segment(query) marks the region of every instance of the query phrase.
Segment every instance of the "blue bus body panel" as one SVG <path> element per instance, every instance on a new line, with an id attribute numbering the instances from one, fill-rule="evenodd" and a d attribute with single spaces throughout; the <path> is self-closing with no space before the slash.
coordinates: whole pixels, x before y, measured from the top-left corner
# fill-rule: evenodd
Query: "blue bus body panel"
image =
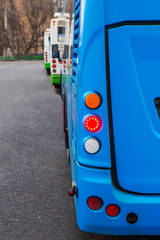
<path id="1" fill-rule="evenodd" d="M 105 23 L 106 25 L 113 24 L 126 21 L 155 21 L 160 20 L 160 1 L 158 0 L 105 0 L 105 14 L 106 18 L 105 19 Z"/>
<path id="2" fill-rule="evenodd" d="M 79 163 L 83 165 L 96 167 L 111 168 L 110 153 L 108 119 L 107 100 L 106 96 L 107 92 L 106 85 L 106 78 L 105 45 L 104 10 L 104 4 L 93 4 L 98 1 L 93 1 L 83 1 L 81 8 L 81 12 L 85 12 L 85 14 L 81 15 L 80 24 L 80 31 L 78 63 L 77 91 L 77 117 L 76 122 L 77 126 L 76 133 L 76 158 Z M 93 114 L 99 115 L 102 119 L 103 123 L 103 129 L 97 133 L 91 133 L 85 129 L 84 124 L 85 118 L 88 114 L 92 115 Z M 85 104 L 85 97 L 87 93 L 91 92 L 91 91 L 99 93 L 102 97 L 102 103 L 101 107 L 95 110 L 90 110 Z M 84 146 L 85 140 L 90 137 L 96 137 L 100 140 L 101 144 L 101 150 L 96 154 L 89 154 L 85 151 Z M 94 19 L 92 18 L 93 14 L 90 7 L 94 7 L 94 11 L 101 12 L 101 16 L 95 15 Z"/>
<path id="3" fill-rule="evenodd" d="M 156 107 L 154 103 L 155 98 L 160 97 L 160 26 L 126 26 L 109 30 L 109 48 L 110 70 L 111 95 L 113 122 L 116 162 L 117 175 L 120 186 L 127 190 L 142 193 L 160 193 L 160 121 Z"/>

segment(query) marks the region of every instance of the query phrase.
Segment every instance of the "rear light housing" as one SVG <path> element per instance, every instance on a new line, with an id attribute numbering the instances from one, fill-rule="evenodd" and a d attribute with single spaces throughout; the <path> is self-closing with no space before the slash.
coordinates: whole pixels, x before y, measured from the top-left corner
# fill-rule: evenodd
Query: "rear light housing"
<path id="1" fill-rule="evenodd" d="M 100 210 L 98 209 L 102 208 L 103 204 L 103 200 L 100 198 L 96 196 L 91 196 L 93 197 L 89 197 L 87 201 L 87 203 L 90 209 L 95 210 Z"/>
<path id="2" fill-rule="evenodd" d="M 102 126 L 102 121 L 100 117 L 96 115 L 92 115 L 88 116 L 85 120 L 84 127 L 85 125 L 86 130 L 90 131 L 91 132 L 97 132 L 101 130 Z"/>
<path id="3" fill-rule="evenodd" d="M 106 211 L 107 215 L 111 217 L 117 217 L 119 215 L 120 211 L 120 207 L 118 205 L 114 204 L 111 204 L 107 206 Z"/>
<path id="4" fill-rule="evenodd" d="M 100 95 L 94 92 L 91 92 L 90 94 L 89 92 L 85 98 L 85 103 L 87 107 L 91 109 L 95 109 L 99 107 L 100 107 L 101 103 L 101 97 L 99 96 Z"/>
<path id="5" fill-rule="evenodd" d="M 86 140 L 84 146 L 87 153 L 92 154 L 97 154 L 95 153 L 99 152 L 101 145 L 99 140 L 95 138 L 90 138 Z"/>

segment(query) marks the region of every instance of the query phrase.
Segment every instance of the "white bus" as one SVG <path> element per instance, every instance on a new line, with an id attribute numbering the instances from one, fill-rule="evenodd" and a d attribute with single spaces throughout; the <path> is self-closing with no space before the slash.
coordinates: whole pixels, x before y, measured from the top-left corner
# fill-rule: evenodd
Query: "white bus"
<path id="1" fill-rule="evenodd" d="M 74 13 L 72 17 L 73 19 L 71 22 L 69 38 L 69 51 L 68 58 L 63 58 L 62 65 L 62 69 L 61 86 L 61 93 L 62 99 L 64 102 L 64 87 L 66 83 L 66 81 L 68 77 L 68 75 L 72 76 L 72 61 L 73 45 L 73 37 L 74 23 Z"/>
<path id="2" fill-rule="evenodd" d="M 44 34 L 44 66 L 48 74 L 50 73 L 50 30 L 49 28 L 47 29 L 46 30 Z"/>
<path id="3" fill-rule="evenodd" d="M 68 58 L 69 50 L 69 31 L 70 27 L 69 14 L 67 14 L 55 13 L 54 17 L 51 21 L 50 25 L 51 33 L 51 58 L 50 62 L 51 68 L 51 81 L 57 88 L 60 87 L 61 79 L 61 67 L 62 59 L 66 58 L 67 59 Z"/>

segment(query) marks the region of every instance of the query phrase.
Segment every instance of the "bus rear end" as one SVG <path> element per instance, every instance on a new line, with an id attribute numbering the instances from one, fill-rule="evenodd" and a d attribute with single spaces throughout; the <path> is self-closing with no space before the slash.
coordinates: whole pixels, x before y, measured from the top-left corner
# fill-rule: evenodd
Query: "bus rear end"
<path id="1" fill-rule="evenodd" d="M 52 53 L 51 66 L 52 64 L 51 78 L 52 84 L 55 84 L 55 87 L 59 87 L 61 82 L 61 67 L 62 61 L 65 56 L 66 60 L 68 58 L 69 38 L 69 20 L 66 19 L 65 14 L 64 16 L 59 13 L 56 13 L 55 16 L 56 18 L 52 19 L 51 22 L 51 35 L 52 49 Z"/>
<path id="2" fill-rule="evenodd" d="M 61 67 L 61 63 L 59 51 L 58 44 L 58 32 L 57 28 L 58 20 L 56 19 L 51 19 L 50 25 L 51 33 L 51 56 L 50 60 L 51 68 L 51 81 L 54 85 L 59 87 L 60 83 L 60 77 Z"/>
<path id="3" fill-rule="evenodd" d="M 159 220 L 160 212 L 160 176 L 159 172 L 160 164 L 159 160 L 160 136 L 160 73 L 159 69 L 160 63 L 160 0 L 129 0 L 104 0 L 100 2 L 95 0 L 75 0 L 75 17 L 73 51 L 73 68 L 71 86 L 71 120 L 69 124 L 69 139 L 72 175 L 72 184 L 76 207 L 77 221 L 80 229 L 89 232 L 116 235 L 160 235 L 160 224 Z"/>
<path id="4" fill-rule="evenodd" d="M 48 73 L 50 72 L 50 53 L 49 49 L 50 45 L 50 29 L 46 29 L 46 32 L 44 34 L 44 66 Z"/>

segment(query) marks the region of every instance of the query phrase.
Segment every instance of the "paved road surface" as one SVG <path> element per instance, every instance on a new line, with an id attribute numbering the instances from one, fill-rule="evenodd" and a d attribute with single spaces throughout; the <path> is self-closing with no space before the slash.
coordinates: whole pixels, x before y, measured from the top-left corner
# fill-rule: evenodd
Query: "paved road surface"
<path id="1" fill-rule="evenodd" d="M 68 196 L 68 190 L 71 184 L 70 168 L 66 159 L 66 153 L 64 145 L 64 138 L 62 124 L 62 103 L 60 97 L 50 83 L 50 79 L 43 68 L 43 62 L 8 62 L 4 63 L 0 62 L 0 240 L 112 240 L 135 240 L 139 237 L 114 237 L 100 236 L 82 232 L 78 228 L 76 224 L 73 199 Z"/>

